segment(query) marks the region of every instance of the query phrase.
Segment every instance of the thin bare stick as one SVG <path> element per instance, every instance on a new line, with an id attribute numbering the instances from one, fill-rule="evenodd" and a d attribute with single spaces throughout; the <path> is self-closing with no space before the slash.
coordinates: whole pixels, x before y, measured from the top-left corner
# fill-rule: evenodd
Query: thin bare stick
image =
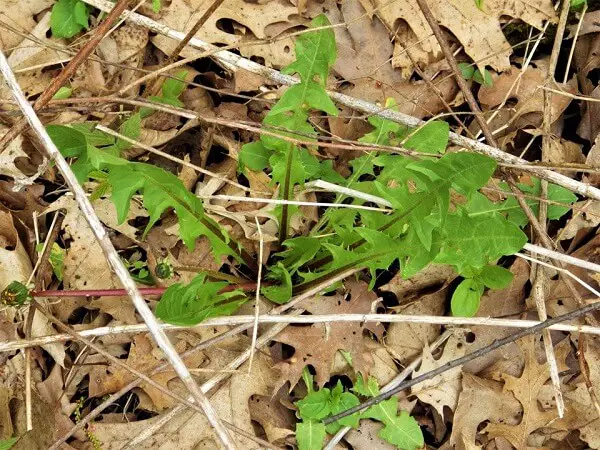
<path id="1" fill-rule="evenodd" d="M 317 206 L 341 208 L 367 210 L 385 212 L 391 212 L 390 210 L 377 207 L 372 207 L 360 205 L 318 202 L 287 200 L 277 199 L 259 198 L 238 196 L 217 194 L 218 195 L 203 196 L 199 196 L 199 198 L 206 199 L 229 200 L 239 202 L 260 203 L 286 205 L 313 206 Z"/>
<path id="2" fill-rule="evenodd" d="M 424 124 L 420 119 L 387 109 L 366 101 L 358 99 L 336 92 L 328 91 L 328 95 L 336 102 L 366 113 L 379 116 L 411 127 L 418 127 Z M 291 85 L 300 82 L 297 78 L 282 74 L 278 70 L 271 69 L 227 51 L 222 51 L 215 53 L 214 57 L 230 67 L 240 68 L 265 77 L 273 81 L 286 85 Z M 451 142 L 476 152 L 485 154 L 500 162 L 511 164 L 527 164 L 526 160 L 516 157 L 497 148 L 451 132 L 449 137 Z M 552 171 L 541 169 L 531 169 L 537 176 L 564 187 L 572 191 L 600 201 L 600 189 L 588 185 Z M 171 38 L 181 40 L 184 34 L 139 14 L 132 14 L 128 17 L 129 21 Z M 106 0 L 86 0 L 85 2 L 105 11 L 109 11 L 114 6 Z M 196 38 L 190 40 L 189 45 L 202 50 L 212 49 L 216 47 Z"/>
<path id="3" fill-rule="evenodd" d="M 587 2 L 584 2 L 583 8 L 580 14 L 580 17 L 576 29 L 575 34 L 570 50 L 567 62 L 563 79 L 563 84 L 567 83 L 570 68 L 579 35 L 584 18 L 588 8 Z"/>
<path id="4" fill-rule="evenodd" d="M 54 160 L 66 183 L 74 194 L 76 202 L 89 225 L 107 260 L 126 290 L 155 340 L 173 366 L 175 370 L 192 395 L 205 412 L 210 423 L 222 443 L 228 448 L 234 448 L 233 442 L 224 426 L 216 415 L 215 411 L 199 388 L 170 341 L 158 323 L 152 312 L 139 292 L 135 283 L 120 258 L 101 222 L 95 213 L 92 206 L 83 189 L 78 182 L 70 167 L 49 136 L 40 120 L 22 92 L 6 58 L 0 50 L 0 70 L 7 84 L 25 117 L 46 151 L 50 159 Z"/>
<path id="5" fill-rule="evenodd" d="M 404 370 L 397 375 L 392 380 L 382 387 L 381 391 L 386 392 L 392 389 L 402 382 L 411 375 L 414 370 L 421 364 L 422 359 L 422 355 L 420 355 L 404 368 Z M 352 428 L 347 426 L 342 428 L 332 437 L 323 450 L 334 450 L 336 446 Z M 429 346 L 431 353 L 438 348 L 453 334 L 453 330 L 447 330 L 442 334 Z"/>
<path id="6" fill-rule="evenodd" d="M 252 330 L 251 351 L 248 367 L 248 373 L 252 372 L 251 371 L 258 332 L 260 309 L 260 296 L 262 273 L 263 260 L 264 242 L 264 238 L 261 226 L 257 217 L 254 218 L 259 236 L 259 252 L 256 295 L 255 298 L 255 313 L 254 317 L 255 319 Z"/>
<path id="7" fill-rule="evenodd" d="M 380 323 L 407 323 L 464 326 L 485 326 L 507 328 L 526 328 L 538 325 L 541 321 L 482 317 L 461 317 L 445 316 L 386 314 L 348 314 L 326 315 L 310 315 L 299 317 L 263 314 L 258 316 L 258 324 L 286 323 L 290 324 L 341 323 L 351 322 Z M 31 347 L 72 340 L 71 336 L 66 334 L 51 335 L 0 343 L 0 352 L 8 352 Z M 94 337 L 123 334 L 134 334 L 148 331 L 148 327 L 144 324 L 101 327 L 79 331 L 80 335 L 87 337 Z M 207 319 L 203 322 L 192 327 L 240 326 L 248 328 L 252 326 L 257 319 L 255 315 L 242 315 Z M 566 324 L 559 323 L 549 327 L 550 330 L 569 332 L 577 332 L 594 335 L 600 335 L 600 327 L 586 325 Z M 188 329 L 191 327 L 166 324 L 161 324 L 162 330 L 171 331 Z M 524 258 L 529 258 L 524 255 L 518 255 Z"/>

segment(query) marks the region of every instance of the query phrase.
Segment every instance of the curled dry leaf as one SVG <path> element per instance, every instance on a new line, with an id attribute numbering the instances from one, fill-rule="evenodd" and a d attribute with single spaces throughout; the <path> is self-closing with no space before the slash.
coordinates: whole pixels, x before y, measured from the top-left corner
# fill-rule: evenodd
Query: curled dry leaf
<path id="1" fill-rule="evenodd" d="M 99 397 L 116 392 L 136 378 L 130 372 L 122 368 L 98 365 L 90 372 L 89 393 L 90 397 Z M 162 359 L 162 353 L 154 346 L 147 334 L 135 335 L 128 355 L 126 363 L 141 372 L 147 374 L 166 361 Z M 159 411 L 175 405 L 176 401 L 152 386 L 145 383 L 139 387 L 149 396 L 151 403 L 142 405 L 144 408 Z M 173 369 L 168 369 L 153 376 L 152 379 L 161 385 L 170 389 L 174 389 L 174 383 L 168 384 L 178 376 Z M 205 359 L 203 352 L 196 352 L 191 356 L 183 360 L 189 369 L 197 368 Z M 187 350 L 185 341 L 180 341 L 174 346 L 180 354 Z"/>
<path id="2" fill-rule="evenodd" d="M 278 393 L 274 396 L 258 395 L 252 395 L 249 400 L 249 410 L 251 419 L 259 423 L 263 428 L 269 442 L 279 445 L 283 445 L 288 437 L 294 435 L 294 431 L 296 419 L 293 411 L 284 405 L 282 401 L 282 397 L 284 393 L 284 389 L 280 389 Z"/>
<path id="3" fill-rule="evenodd" d="M 66 214 L 63 223 L 65 237 L 70 243 L 64 259 L 64 266 L 63 283 L 66 289 L 109 289 L 122 287 L 116 276 L 112 271 L 84 216 L 80 211 L 74 199 L 70 196 L 63 196 L 49 206 L 48 211 L 54 211 L 65 208 Z M 81 306 L 90 309 L 99 309 L 124 323 L 131 324 L 138 323 L 135 314 L 135 309 L 128 296 L 102 298 L 91 301 L 80 297 L 63 297 L 60 302 L 52 305 L 52 310 L 59 319 L 66 322 L 73 311 Z"/>
<path id="4" fill-rule="evenodd" d="M 388 283 L 380 287 L 380 290 L 393 293 L 398 299 L 399 303 L 403 303 L 403 298 L 422 290 L 431 289 L 437 286 L 444 286 L 456 278 L 456 274 L 452 267 L 448 265 L 436 264 L 431 264 L 411 278 L 407 279 L 403 278 L 400 272 L 395 275 Z"/>
<path id="5" fill-rule="evenodd" d="M 567 224 L 561 233 L 561 239 L 565 240 L 574 238 L 578 233 L 580 231 L 589 231 L 600 224 L 600 202 L 591 200 L 587 201 L 578 202 L 573 205 L 574 208 L 573 217 Z"/>
<path id="6" fill-rule="evenodd" d="M 456 445 L 456 449 L 466 448 L 470 445 L 475 445 L 478 429 L 481 423 L 488 421 L 492 423 L 504 423 L 510 426 L 518 425 L 521 406 L 512 393 L 503 390 L 503 383 L 485 379 L 467 373 L 463 373 L 460 393 L 454 417 L 452 433 L 450 440 L 450 445 Z"/>
<path id="7" fill-rule="evenodd" d="M 32 31 L 36 25 L 36 15 L 53 5 L 54 0 L 33 0 L 25 2 L 18 0 L 5 0 L 3 3 L 3 20 L 7 22 L 24 33 L 28 33 Z M 3 26 L 0 30 L 0 47 L 5 51 L 16 48 L 24 40 L 22 36 Z M 26 39 L 23 46 L 29 46 L 32 44 Z"/>
<path id="8" fill-rule="evenodd" d="M 104 60 L 118 64 L 124 64 L 134 68 L 138 68 L 142 66 L 144 59 L 144 54 L 149 38 L 149 34 L 147 29 L 133 24 L 125 23 L 103 39 L 97 50 Z M 112 90 L 117 90 L 127 85 L 136 79 L 140 75 L 134 70 L 123 70 L 109 64 L 105 66 L 104 70 L 107 71 L 107 87 Z M 139 91 L 139 85 L 127 92 L 132 95 L 137 95 Z"/>
<path id="9" fill-rule="evenodd" d="M 13 281 L 26 282 L 32 270 L 32 266 L 31 261 L 21 242 L 10 213 L 4 211 L 0 208 L 0 290 L 2 290 Z"/>
<path id="10" fill-rule="evenodd" d="M 373 364 L 373 358 L 370 350 L 366 348 L 363 333 L 368 330 L 380 336 L 384 328 L 379 324 L 343 323 L 333 323 L 328 325 L 322 324 L 316 324 L 309 326 L 289 326 L 281 333 L 276 336 L 274 340 L 294 347 L 295 351 L 294 355 L 290 358 L 277 364 L 276 368 L 282 372 L 276 387 L 281 386 L 289 381 L 291 386 L 295 386 L 302 374 L 303 368 L 308 365 L 312 365 L 317 373 L 315 379 L 319 386 L 323 386 L 331 377 L 332 367 L 338 350 L 347 351 L 351 355 L 353 369 L 358 373 L 368 374 Z M 334 314 L 369 313 L 377 297 L 372 291 L 368 291 L 365 283 L 350 280 L 346 285 L 348 289 L 349 295 L 345 296 L 339 294 L 329 297 L 321 297 L 311 299 L 302 305 L 308 311 L 315 314 Z"/>
<path id="11" fill-rule="evenodd" d="M 0 154 L 0 175 L 6 176 L 14 179 L 18 181 L 25 178 L 25 175 L 17 165 L 17 162 L 21 159 L 26 160 L 30 158 L 23 148 L 23 136 L 18 136 L 12 140 L 5 151 Z M 8 132 L 8 127 L 0 126 L 0 135 L 2 136 Z"/>
<path id="12" fill-rule="evenodd" d="M 421 354 L 424 348 L 434 340 L 440 333 L 440 326 L 428 324 L 396 323 L 391 323 L 386 333 L 385 344 L 392 357 L 402 362 L 409 362 L 415 357 Z M 398 314 L 411 315 L 434 315 L 438 316 L 444 314 L 446 301 L 448 290 L 444 288 L 430 294 L 423 295 L 411 302 L 394 308 Z"/>

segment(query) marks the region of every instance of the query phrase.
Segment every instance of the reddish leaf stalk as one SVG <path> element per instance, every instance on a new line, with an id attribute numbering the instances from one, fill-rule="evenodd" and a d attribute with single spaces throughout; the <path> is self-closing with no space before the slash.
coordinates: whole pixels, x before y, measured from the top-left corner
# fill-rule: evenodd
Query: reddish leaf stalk
<path id="1" fill-rule="evenodd" d="M 32 291 L 31 296 L 35 298 L 42 297 L 105 297 L 126 296 L 128 295 L 125 289 L 89 289 L 85 290 L 58 290 Z M 237 289 L 240 289 L 244 291 L 255 291 L 257 286 L 256 282 L 246 283 L 226 286 L 219 292 L 230 292 Z M 150 288 L 138 288 L 138 289 L 142 295 L 162 295 L 167 288 L 163 287 L 152 287 Z M 263 286 L 271 284 L 262 282 Z"/>

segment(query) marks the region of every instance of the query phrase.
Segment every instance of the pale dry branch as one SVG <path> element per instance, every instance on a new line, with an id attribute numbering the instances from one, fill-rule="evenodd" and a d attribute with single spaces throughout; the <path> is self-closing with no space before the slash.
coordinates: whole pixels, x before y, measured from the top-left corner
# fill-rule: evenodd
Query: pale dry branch
<path id="1" fill-rule="evenodd" d="M 277 323 L 296 324 L 332 323 L 353 322 L 405 323 L 428 324 L 450 326 L 485 326 L 507 328 L 526 328 L 538 325 L 541 321 L 484 317 L 464 317 L 390 314 L 354 314 L 312 315 L 297 317 L 262 314 L 257 317 L 260 325 Z M 240 315 L 207 319 L 201 323 L 192 327 L 164 324 L 160 325 L 163 330 L 169 331 L 187 329 L 198 327 L 207 327 L 245 325 L 252 325 L 257 318 L 253 315 Z M 0 343 L 0 352 L 8 352 L 30 347 L 72 340 L 71 336 L 64 334 L 52 335 Z M 134 334 L 148 331 L 148 327 L 144 324 L 102 327 L 79 331 L 83 337 L 96 337 L 123 334 Z M 549 326 L 550 330 L 569 332 L 578 332 L 595 335 L 600 335 L 600 327 L 584 325 L 561 324 Z M 522 255 L 526 259 L 530 258 Z"/>

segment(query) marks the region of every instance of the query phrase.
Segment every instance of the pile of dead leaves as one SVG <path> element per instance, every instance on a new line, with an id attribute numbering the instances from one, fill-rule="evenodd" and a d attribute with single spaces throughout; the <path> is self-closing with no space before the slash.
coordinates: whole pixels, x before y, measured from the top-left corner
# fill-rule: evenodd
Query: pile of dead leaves
<path id="1" fill-rule="evenodd" d="M 294 38 L 316 16 L 324 12 L 334 26 L 339 55 L 328 88 L 380 105 L 394 97 L 400 112 L 427 119 L 445 114 L 455 131 L 478 139 L 480 133 L 439 45 L 415 0 L 225 0 L 209 14 L 211 0 L 164 0 L 158 10 L 147 0 L 137 12 L 183 33 L 204 19 L 196 37 L 212 44 L 235 47 L 241 56 L 277 70 L 294 60 Z M 287 326 L 234 371 L 228 367 L 251 346 L 251 332 L 237 333 L 185 355 L 184 361 L 199 383 L 210 387 L 209 396 L 220 418 L 242 431 L 233 434 L 239 448 L 262 448 L 255 436 L 275 447 L 296 448 L 297 401 L 307 394 L 301 371 L 309 365 L 318 386 L 352 385 L 358 374 L 373 375 L 382 387 L 416 359 L 422 359 L 412 376 L 423 374 L 510 334 L 512 329 L 483 326 L 447 327 L 427 324 L 337 322 Z M 540 338 L 525 338 L 419 384 L 400 397 L 400 405 L 418 421 L 429 449 L 600 448 L 600 408 L 593 391 L 600 389 L 600 341 L 557 330 L 552 335 L 566 411 L 560 419 Z M 276 205 L 238 201 L 240 197 L 275 198 L 276 192 L 263 172 L 237 173 L 240 147 L 256 137 L 238 124 L 259 123 L 282 92 L 279 86 L 257 74 L 221 65 L 188 46 L 179 55 L 191 61 L 166 75 L 185 72 L 186 86 L 180 97 L 181 107 L 206 117 L 228 119 L 235 126 L 219 127 L 161 112 L 144 119 L 138 141 L 170 155 L 170 161 L 137 145 L 127 151 L 128 160 L 148 162 L 176 174 L 190 191 L 205 199 L 205 210 L 257 259 L 261 245 L 264 264 L 277 248 Z M 428 2 L 458 60 L 490 74 L 491 84 L 468 81 L 503 151 L 539 161 L 551 38 L 531 51 L 536 34 L 555 29 L 557 14 L 550 0 L 515 2 L 503 0 Z M 16 280 L 40 290 L 101 290 L 122 288 L 55 166 L 44 166 L 40 144 L 28 133 L 22 133 L 0 155 L 0 291 Z M 0 447 L 15 435 L 14 449 L 49 448 L 105 399 L 137 379 L 76 339 L 64 340 L 0 353 Z M 93 121 L 110 128 L 131 107 L 103 99 L 112 95 L 131 99 L 155 94 L 155 76 L 136 81 L 166 65 L 178 41 L 153 32 L 134 21 L 124 21 L 105 38 L 69 81 L 70 101 L 55 101 L 39 113 L 44 124 L 72 124 Z M 591 184 L 599 185 L 600 128 L 598 103 L 577 100 L 579 95 L 599 99 L 600 10 L 582 17 L 574 12 L 569 15 L 570 38 L 564 41 L 554 88 L 574 95 L 553 95 L 550 110 L 552 142 L 547 164 Z M 239 276 L 230 260 L 215 261 L 209 241 L 201 237 L 192 252 L 178 239 L 176 214 L 169 212 L 144 236 L 148 213 L 136 197 L 123 224 L 98 180 L 84 185 L 114 245 L 140 285 L 164 286 L 190 281 L 198 270 Z M 170 416 L 178 402 L 145 381 L 126 393 L 69 438 L 62 448 L 121 449 L 142 432 L 170 418 L 136 448 L 218 448 L 219 444 L 203 415 L 183 408 Z M 89 31 L 67 40 L 50 34 L 52 0 L 5 0 L 0 18 L 0 45 L 28 99 L 35 100 L 90 38 L 104 15 L 91 8 Z M 402 279 L 396 268 L 381 274 L 372 291 L 361 273 L 298 305 L 306 314 L 370 314 L 447 315 L 456 277 L 451 268 L 434 264 L 409 281 Z M 44 302 L 54 317 L 78 331 L 143 323 L 127 296 L 64 296 Z M 167 361 L 148 333 L 108 333 L 94 339 L 112 355 L 174 393 L 185 396 L 187 391 L 172 369 L 155 370 Z M 567 217 L 547 230 L 559 250 L 585 260 L 600 262 L 600 203 L 582 198 Z M 485 292 L 478 316 L 537 320 L 529 262 L 509 257 L 501 263 L 516 275 L 509 289 Z M 0 344 L 59 333 L 45 316 L 28 308 L 0 307 Z M 547 315 L 556 317 L 597 297 L 579 285 L 570 290 L 558 272 L 551 272 L 546 288 Z M 314 117 L 316 125 L 333 138 L 354 141 L 371 128 L 366 118 L 346 106 L 339 117 Z M 378 436 L 380 423 L 364 419 L 334 447 L 359 450 L 392 448 Z M 229 326 L 197 327 L 167 333 L 178 351 L 184 353 L 233 329 Z M 7 86 L 1 84 L 0 138 L 20 117 Z M 290 223 L 296 235 L 307 234 L 325 211 L 309 204 Z M 321 156 L 332 161 L 334 169 L 345 177 L 352 152 L 325 148 Z M 244 305 L 237 314 L 267 313 L 274 305 L 262 299 L 256 304 Z M 156 277 L 156 267 L 167 258 L 176 268 L 171 279 Z M 585 269 L 571 268 L 576 276 L 597 289 L 598 281 Z M 27 430 L 26 387 L 30 382 L 33 430 Z M 322 201 L 320 192 L 298 192 L 296 201 Z M 41 261 L 42 245 L 50 237 L 52 250 Z M 190 169 L 190 163 L 220 176 L 215 178 Z M 570 70 L 566 60 L 574 44 Z M 156 296 L 147 299 L 154 308 Z"/>

